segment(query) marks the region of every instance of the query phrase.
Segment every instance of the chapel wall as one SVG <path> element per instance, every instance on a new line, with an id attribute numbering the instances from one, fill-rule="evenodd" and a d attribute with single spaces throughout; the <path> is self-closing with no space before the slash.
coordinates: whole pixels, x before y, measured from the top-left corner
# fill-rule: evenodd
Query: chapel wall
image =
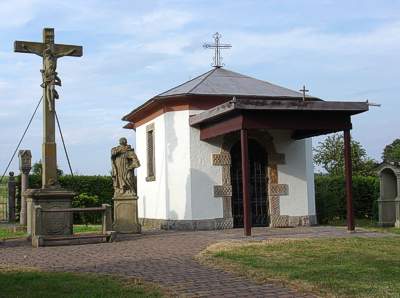
<path id="1" fill-rule="evenodd" d="M 196 220 L 209 219 L 223 219 L 223 204 L 222 199 L 214 196 L 214 186 L 221 184 L 222 174 L 222 168 L 217 166 L 213 166 L 212 161 L 213 154 L 219 154 L 221 149 L 222 137 L 216 138 L 210 141 L 205 142 L 200 140 L 200 130 L 195 128 L 190 127 L 190 163 L 191 179 L 192 219 Z"/>
<path id="2" fill-rule="evenodd" d="M 285 184 L 289 185 L 289 194 L 280 197 L 280 214 L 292 216 L 314 216 L 314 219 L 309 219 L 315 222 L 315 202 L 314 175 L 312 155 L 312 139 L 292 140 L 290 131 L 271 132 L 277 152 L 285 155 L 285 163 L 278 165 L 278 180 L 279 184 Z"/>
<path id="3" fill-rule="evenodd" d="M 166 186 L 165 193 L 167 214 L 165 219 L 172 220 L 192 220 L 191 187 L 190 154 L 190 137 L 189 114 L 188 110 L 181 111 L 169 112 L 165 113 L 165 150 L 166 154 L 165 158 L 166 168 Z"/>
<path id="4" fill-rule="evenodd" d="M 165 115 L 163 114 L 148 122 L 136 128 L 136 153 L 141 164 L 141 165 L 137 170 L 137 179 L 138 207 L 139 218 L 164 219 L 166 218 L 166 186 L 165 182 L 166 172 L 165 162 L 166 158 L 165 150 Z M 146 132 L 146 126 L 150 124 L 154 124 L 155 144 L 155 181 L 146 181 L 147 173 L 147 155 Z"/>

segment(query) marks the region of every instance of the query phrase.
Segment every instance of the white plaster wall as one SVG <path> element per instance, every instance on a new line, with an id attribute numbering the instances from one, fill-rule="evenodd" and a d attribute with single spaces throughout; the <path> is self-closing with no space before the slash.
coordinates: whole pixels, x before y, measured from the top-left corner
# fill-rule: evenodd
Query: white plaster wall
<path id="1" fill-rule="evenodd" d="M 312 142 L 311 138 L 302 140 L 294 140 L 290 139 L 291 131 L 271 131 L 277 152 L 285 154 L 285 165 L 278 165 L 278 182 L 281 184 L 289 184 L 289 196 L 280 196 L 280 207 L 281 215 L 299 216 L 310 215 L 315 215 L 315 202 L 314 179 L 312 152 Z"/>
<path id="2" fill-rule="evenodd" d="M 155 219 L 172 219 L 176 220 L 191 219 L 190 188 L 190 143 L 188 119 L 189 115 L 189 111 L 177 111 L 175 112 L 168 112 L 140 126 L 136 130 L 136 140 L 137 154 L 142 166 L 137 171 L 137 184 L 139 200 L 138 203 L 139 217 Z M 153 122 L 155 126 L 154 132 L 155 138 L 155 181 L 146 181 L 147 171 L 146 130 L 146 126 Z"/>
<path id="3" fill-rule="evenodd" d="M 192 219 L 206 219 L 223 218 L 223 203 L 222 198 L 215 198 L 213 195 L 213 189 L 214 185 L 221 185 L 222 179 L 222 166 L 212 166 L 212 153 L 220 153 L 221 148 L 222 138 L 216 138 L 209 142 L 200 141 L 200 131 L 195 128 L 190 128 L 190 159 L 191 181 L 191 192 L 192 214 Z"/>
<path id="4" fill-rule="evenodd" d="M 167 214 L 166 209 L 166 185 L 165 181 L 166 173 L 166 154 L 164 149 L 165 147 L 165 115 L 161 115 L 151 121 L 136 128 L 136 152 L 141 165 L 137 170 L 137 178 L 138 206 L 139 217 L 158 219 L 165 219 Z M 146 131 L 146 126 L 154 122 L 155 148 L 155 171 L 156 181 L 146 181 L 147 172 Z"/>
<path id="5" fill-rule="evenodd" d="M 188 220 L 192 219 L 191 192 L 190 150 L 190 138 L 189 111 L 182 111 L 168 112 L 165 114 L 165 141 L 166 163 L 166 199 L 167 219 L 184 220 Z"/>

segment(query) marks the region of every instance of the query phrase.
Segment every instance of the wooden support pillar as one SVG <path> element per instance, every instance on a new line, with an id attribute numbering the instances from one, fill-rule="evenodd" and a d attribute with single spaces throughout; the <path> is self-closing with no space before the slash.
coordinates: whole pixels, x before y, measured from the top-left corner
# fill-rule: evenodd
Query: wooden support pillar
<path id="1" fill-rule="evenodd" d="M 346 191 L 347 213 L 347 227 L 349 232 L 353 232 L 355 230 L 354 215 L 353 206 L 352 183 L 352 169 L 351 146 L 351 140 L 350 129 L 345 129 L 344 132 L 344 147 L 345 169 L 345 177 Z"/>
<path id="2" fill-rule="evenodd" d="M 241 129 L 241 152 L 242 172 L 242 176 L 243 198 L 243 210 L 244 232 L 245 236 L 251 236 L 250 208 L 249 185 L 249 169 L 248 146 L 248 133 L 246 129 Z"/>

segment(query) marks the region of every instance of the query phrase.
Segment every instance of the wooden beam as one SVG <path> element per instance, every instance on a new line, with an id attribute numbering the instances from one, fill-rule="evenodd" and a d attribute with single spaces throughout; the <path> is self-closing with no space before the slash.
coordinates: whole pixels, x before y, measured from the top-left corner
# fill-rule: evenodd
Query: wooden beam
<path id="1" fill-rule="evenodd" d="M 277 112 L 279 111 L 243 111 L 244 119 L 244 128 L 249 129 L 282 129 L 305 130 L 326 130 L 330 131 L 333 130 L 340 131 L 351 128 L 350 115 L 342 113 L 334 112 L 287 111 Z"/>
<path id="2" fill-rule="evenodd" d="M 242 115 L 236 115 L 221 122 L 213 123 L 201 128 L 200 133 L 200 138 L 201 140 L 205 140 L 218 136 L 242 129 L 243 125 L 243 119 Z"/>
<path id="3" fill-rule="evenodd" d="M 345 177 L 346 191 L 347 213 L 347 227 L 349 232 L 354 232 L 355 228 L 354 219 L 353 202 L 352 189 L 352 170 L 351 147 L 351 139 L 350 130 L 344 130 L 344 147 L 345 169 Z"/>
<path id="4" fill-rule="evenodd" d="M 248 133 L 246 129 L 241 129 L 241 152 L 242 174 L 242 182 L 243 192 L 242 190 L 243 196 L 242 195 L 243 203 L 243 210 L 244 232 L 245 236 L 251 236 L 250 208 L 249 179 L 249 168 L 248 145 Z"/>
<path id="5" fill-rule="evenodd" d="M 212 122 L 216 117 L 221 117 L 232 112 L 233 110 L 252 111 L 279 113 L 286 112 L 309 112 L 318 113 L 322 112 L 329 113 L 334 113 L 352 115 L 368 111 L 369 107 L 366 102 L 342 102 L 314 101 L 284 100 L 274 99 L 272 98 L 268 100 L 262 99 L 249 99 L 237 98 L 237 99 L 228 101 L 228 102 L 218 105 L 199 114 L 192 116 L 190 120 L 190 125 L 195 126 L 207 122 Z"/>
<path id="6" fill-rule="evenodd" d="M 331 130 L 295 130 L 292 134 L 292 139 L 297 140 L 303 139 L 311 137 L 334 133 L 342 130 L 338 129 L 333 129 Z"/>

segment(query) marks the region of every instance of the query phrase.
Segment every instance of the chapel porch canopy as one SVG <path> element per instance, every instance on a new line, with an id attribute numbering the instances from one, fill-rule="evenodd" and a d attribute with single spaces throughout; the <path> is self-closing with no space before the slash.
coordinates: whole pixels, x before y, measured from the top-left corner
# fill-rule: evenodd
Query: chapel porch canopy
<path id="1" fill-rule="evenodd" d="M 292 100 L 266 100 L 239 98 L 233 98 L 232 100 L 190 117 L 189 121 L 191 126 L 196 127 L 200 129 L 200 139 L 205 140 L 236 131 L 258 129 L 283 129 L 292 130 L 292 139 L 299 139 L 352 129 L 351 116 L 353 115 L 368 111 L 369 106 L 367 102 L 310 101 Z"/>

